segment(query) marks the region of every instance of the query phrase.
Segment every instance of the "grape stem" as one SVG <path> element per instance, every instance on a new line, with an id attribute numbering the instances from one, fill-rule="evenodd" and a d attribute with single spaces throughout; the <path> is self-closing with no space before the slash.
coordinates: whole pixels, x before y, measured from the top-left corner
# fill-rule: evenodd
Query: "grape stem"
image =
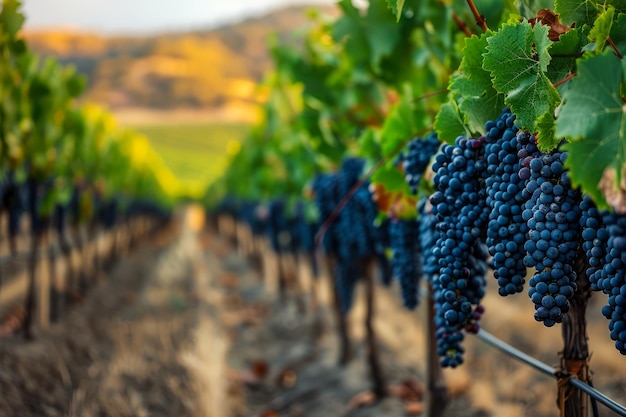
<path id="1" fill-rule="evenodd" d="M 471 37 L 473 34 L 469 28 L 467 26 L 460 18 L 456 13 L 457 12 L 452 12 L 452 17 L 455 22 L 459 28 L 467 37 Z"/>
<path id="2" fill-rule="evenodd" d="M 475 18 L 475 21 L 477 25 L 481 27 L 484 33 L 488 30 L 484 16 L 481 15 L 475 5 L 473 1 L 474 0 L 467 0 L 467 2 Z"/>
<path id="3" fill-rule="evenodd" d="M 429 93 L 425 94 L 419 97 L 412 100 L 413 103 L 436 96 L 447 93 L 449 91 L 446 89 L 441 89 L 443 90 L 439 90 Z"/>
<path id="4" fill-rule="evenodd" d="M 555 88 L 561 85 L 562 85 L 577 75 L 577 73 L 575 72 L 573 73 L 572 73 L 560 80 L 553 84 L 553 88 L 554 86 Z"/>
<path id="5" fill-rule="evenodd" d="M 607 39 L 607 41 L 614 51 L 619 59 L 623 59 L 623 55 L 621 54 L 613 40 L 612 40 L 610 36 L 608 36 Z"/>

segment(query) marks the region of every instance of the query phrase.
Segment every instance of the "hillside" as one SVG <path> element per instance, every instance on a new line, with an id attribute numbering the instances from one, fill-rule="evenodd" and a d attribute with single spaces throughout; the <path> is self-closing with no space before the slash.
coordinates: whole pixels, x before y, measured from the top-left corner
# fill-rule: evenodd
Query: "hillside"
<path id="1" fill-rule="evenodd" d="M 88 78 L 88 87 L 84 98 L 110 107 L 118 112 L 123 109 L 135 109 L 169 110 L 173 109 L 208 110 L 225 113 L 234 111 L 244 118 L 257 101 L 256 86 L 271 65 L 266 45 L 269 34 L 275 33 L 284 40 L 296 40 L 292 32 L 305 26 L 308 19 L 305 13 L 310 7 L 290 7 L 263 16 L 213 30 L 165 34 L 147 37 L 105 37 L 95 34 L 64 31 L 26 33 L 26 37 L 32 49 L 45 56 L 54 56 L 63 62 L 72 64 Z M 315 6 L 324 14 L 335 14 L 335 8 Z"/>

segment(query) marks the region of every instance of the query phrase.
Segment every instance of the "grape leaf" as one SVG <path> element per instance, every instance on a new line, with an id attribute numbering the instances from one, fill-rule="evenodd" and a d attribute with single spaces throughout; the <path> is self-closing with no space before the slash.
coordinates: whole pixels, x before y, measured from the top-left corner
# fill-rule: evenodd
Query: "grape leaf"
<path id="1" fill-rule="evenodd" d="M 611 51 L 606 53 L 589 58 L 579 63 L 577 75 L 571 82 L 570 88 L 566 95 L 556 123 L 556 136 L 565 137 L 571 141 L 567 146 L 569 153 L 566 163 L 570 170 L 570 176 L 574 185 L 580 185 L 594 200 L 599 207 L 606 207 L 606 202 L 602 190 L 598 189 L 598 185 L 606 168 L 617 169 L 616 184 L 621 182 L 621 167 L 626 161 L 626 110 L 619 90 L 624 76 L 624 65 Z"/>
<path id="2" fill-rule="evenodd" d="M 14 38 L 17 33 L 20 29 L 25 20 L 25 17 L 19 10 L 21 6 L 21 2 L 17 0 L 4 0 L 1 5 L 0 18 L 0 24 L 4 29 L 1 31 L 6 31 L 9 35 L 10 38 Z"/>
<path id="3" fill-rule="evenodd" d="M 549 9 L 553 7 L 553 0 L 518 0 L 517 2 L 519 6 L 520 13 L 523 17 L 530 18 L 536 16 L 538 11 L 542 9 Z"/>
<path id="4" fill-rule="evenodd" d="M 549 152 L 557 147 L 561 141 L 559 137 L 555 135 L 555 118 L 551 112 L 547 112 L 538 118 L 537 123 L 537 143 L 538 147 L 541 151 L 546 153 Z"/>
<path id="5" fill-rule="evenodd" d="M 484 133 L 484 123 L 489 120 L 494 120 L 500 115 L 504 106 L 504 95 L 500 94 L 493 88 L 490 75 L 482 66 L 483 60 L 483 54 L 486 50 L 487 44 L 487 38 L 494 33 L 489 31 L 479 36 L 474 36 L 465 39 L 465 46 L 463 50 L 463 56 L 458 72 L 451 78 L 449 89 L 453 94 L 462 97 L 459 107 L 471 132 Z"/>
<path id="6" fill-rule="evenodd" d="M 456 101 L 452 100 L 441 106 L 435 118 L 434 127 L 440 140 L 442 140 L 448 143 L 453 144 L 456 138 L 461 135 L 469 137 L 470 133 L 464 125 L 455 102 Z"/>
<path id="7" fill-rule="evenodd" d="M 395 165 L 389 163 L 377 169 L 370 178 L 371 182 L 376 183 L 383 184 L 388 192 L 402 192 L 406 194 L 410 194 L 410 190 L 405 180 L 404 175 Z"/>
<path id="8" fill-rule="evenodd" d="M 589 40 L 595 41 L 595 52 L 600 53 L 602 52 L 609 36 L 611 31 L 612 26 L 615 13 L 615 9 L 613 7 L 609 6 L 606 11 L 601 14 L 596 20 L 592 29 L 589 34 Z"/>
<path id="9" fill-rule="evenodd" d="M 388 7 L 391 9 L 396 18 L 396 21 L 399 21 L 402 15 L 402 11 L 404 6 L 405 0 L 387 0 Z"/>
<path id="10" fill-rule="evenodd" d="M 611 40 L 614 42 L 617 48 L 623 56 L 626 55 L 626 14 L 620 13 L 617 17 L 613 22 L 610 33 Z"/>
<path id="11" fill-rule="evenodd" d="M 550 80 L 555 83 L 563 79 L 576 70 L 576 59 L 585 41 L 585 35 L 579 30 L 574 28 L 559 37 L 559 41 L 553 43 L 550 49 L 551 60 L 547 71 L 547 75 Z M 570 84 L 566 83 L 558 87 L 560 93 Z"/>
<path id="12" fill-rule="evenodd" d="M 370 0 L 368 9 L 364 24 L 364 32 L 369 44 L 371 52 L 370 63 L 376 72 L 380 72 L 380 63 L 381 59 L 391 54 L 400 38 L 400 30 L 393 16 L 390 15 L 384 0 Z"/>
<path id="13" fill-rule="evenodd" d="M 428 125 L 428 116 L 422 107 L 418 103 L 414 103 L 408 98 L 413 96 L 409 94 L 405 94 L 400 101 L 391 110 L 385 120 L 381 133 L 383 154 L 388 155 L 398 150 L 398 148 L 425 129 Z"/>
<path id="14" fill-rule="evenodd" d="M 555 0 L 554 5 L 554 11 L 561 16 L 560 17 L 561 21 L 567 24 L 577 23 L 577 27 L 581 27 L 585 24 L 591 25 L 596 19 L 598 12 L 598 2 L 591 0 Z"/>
<path id="15" fill-rule="evenodd" d="M 511 109 L 523 127 L 534 130 L 538 118 L 547 112 L 552 113 L 560 101 L 560 97 L 545 73 L 550 62 L 549 48 L 552 43 L 547 36 L 549 27 L 541 25 L 535 25 L 534 30 L 528 22 L 504 26 L 498 33 L 488 39 L 487 52 L 482 66 L 491 73 L 493 84 L 497 91 L 505 94 L 505 102 Z"/>

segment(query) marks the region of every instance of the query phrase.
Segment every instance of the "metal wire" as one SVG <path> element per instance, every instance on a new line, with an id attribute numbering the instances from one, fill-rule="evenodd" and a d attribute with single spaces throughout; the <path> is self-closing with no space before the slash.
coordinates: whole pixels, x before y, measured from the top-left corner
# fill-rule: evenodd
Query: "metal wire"
<path id="1" fill-rule="evenodd" d="M 553 367 L 538 360 L 517 349 L 496 337 L 483 329 L 481 329 L 475 336 L 490 345 L 510 356 L 523 362 L 541 372 L 547 375 L 555 376 L 556 371 Z M 604 394 L 582 381 L 574 377 L 570 377 L 567 382 L 589 395 L 591 399 L 601 403 L 620 416 L 626 417 L 626 407 L 618 403 Z"/>

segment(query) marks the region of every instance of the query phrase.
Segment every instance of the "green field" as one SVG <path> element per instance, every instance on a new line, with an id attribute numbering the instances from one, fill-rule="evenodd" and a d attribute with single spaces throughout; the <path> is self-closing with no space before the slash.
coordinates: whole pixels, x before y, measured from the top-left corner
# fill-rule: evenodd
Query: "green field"
<path id="1" fill-rule="evenodd" d="M 180 181 L 184 185 L 195 191 L 203 189 L 221 175 L 227 167 L 228 159 L 227 148 L 230 141 L 240 142 L 248 131 L 250 125 L 242 124 L 210 123 L 169 123 L 167 124 L 159 124 L 133 125 L 128 127 L 146 136 L 155 150 L 160 154 L 166 164 Z"/>

